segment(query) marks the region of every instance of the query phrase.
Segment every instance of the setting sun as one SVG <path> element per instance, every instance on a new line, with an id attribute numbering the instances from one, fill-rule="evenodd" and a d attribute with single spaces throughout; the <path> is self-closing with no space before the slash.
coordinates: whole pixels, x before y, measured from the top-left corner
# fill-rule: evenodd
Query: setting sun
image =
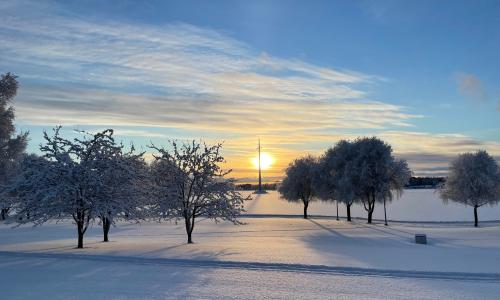
<path id="1" fill-rule="evenodd" d="M 261 169 L 264 170 L 269 169 L 274 162 L 274 160 L 272 156 L 269 153 L 263 152 L 261 154 L 261 162 L 260 160 L 261 165 Z M 254 157 L 252 159 L 253 166 L 257 169 L 259 168 L 259 161 L 258 156 Z"/>

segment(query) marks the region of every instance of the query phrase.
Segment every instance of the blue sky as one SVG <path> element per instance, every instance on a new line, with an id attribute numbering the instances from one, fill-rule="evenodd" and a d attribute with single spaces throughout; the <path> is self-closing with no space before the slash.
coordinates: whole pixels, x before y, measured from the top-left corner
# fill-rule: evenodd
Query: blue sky
<path id="1" fill-rule="evenodd" d="M 0 4 L 0 39 L 0 72 L 12 71 L 20 77 L 21 89 L 15 103 L 19 128 L 31 132 L 30 151 L 37 152 L 42 130 L 63 124 L 69 136 L 74 127 L 93 131 L 113 126 L 122 140 L 145 147 L 149 142 L 164 143 L 167 138 L 202 138 L 209 141 L 224 140 L 228 165 L 235 169 L 235 176 L 249 176 L 255 141 L 259 136 L 276 161 L 268 176 L 279 176 L 290 159 L 307 153 L 318 154 L 341 138 L 376 135 L 391 143 L 397 155 L 408 159 L 416 175 L 444 175 L 450 158 L 461 152 L 485 149 L 500 158 L 500 77 L 498 54 L 500 50 L 500 5 L 496 1 L 141 1 L 11 1 Z"/>

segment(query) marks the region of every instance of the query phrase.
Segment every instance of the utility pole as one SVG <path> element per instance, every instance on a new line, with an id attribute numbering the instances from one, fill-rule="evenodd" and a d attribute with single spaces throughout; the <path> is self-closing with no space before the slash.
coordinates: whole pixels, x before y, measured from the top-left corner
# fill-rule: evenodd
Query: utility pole
<path id="1" fill-rule="evenodd" d="M 262 178 L 261 159 L 261 148 L 260 137 L 258 140 L 258 168 L 259 174 L 258 189 L 253 193 L 256 194 L 265 194 L 266 192 L 262 187 Z"/>
<path id="2" fill-rule="evenodd" d="M 258 159 L 259 177 L 259 181 L 258 192 L 261 193 L 262 193 L 262 184 L 261 167 L 261 150 L 260 137 L 258 140 Z"/>
<path id="3" fill-rule="evenodd" d="M 337 213 L 336 220 L 339 221 L 339 212 L 338 205 L 338 201 L 336 201 L 336 211 Z"/>

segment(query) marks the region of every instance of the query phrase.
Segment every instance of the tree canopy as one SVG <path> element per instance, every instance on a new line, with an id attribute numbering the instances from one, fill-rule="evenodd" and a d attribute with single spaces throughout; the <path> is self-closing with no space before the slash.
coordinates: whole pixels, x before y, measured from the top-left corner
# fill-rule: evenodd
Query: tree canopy
<path id="1" fill-rule="evenodd" d="M 239 223 L 237 218 L 243 210 L 243 203 L 245 199 L 235 188 L 235 180 L 224 177 L 232 171 L 226 171 L 221 168 L 224 159 L 220 152 L 222 144 L 208 145 L 194 141 L 180 144 L 174 141 L 171 145 L 171 151 L 165 148 L 152 145 L 151 148 L 157 151 L 151 168 L 155 187 L 155 193 L 154 202 L 151 206 L 152 214 L 160 219 L 184 219 L 188 239 L 188 243 L 192 243 L 192 234 L 195 224 L 195 220 L 200 217 L 204 217 L 215 220 L 226 220 L 235 223 Z"/>
<path id="2" fill-rule="evenodd" d="M 500 201 L 500 175 L 498 166 L 494 158 L 489 155 L 486 151 L 479 151 L 474 153 L 465 153 L 460 155 L 451 162 L 448 177 L 445 182 L 444 186 L 440 191 L 440 195 L 445 202 L 449 200 L 474 207 L 475 225 L 477 228 L 478 224 L 477 208 L 487 204 L 493 205 Z"/>
<path id="3" fill-rule="evenodd" d="M 279 188 L 279 192 L 284 199 L 291 202 L 302 202 L 304 206 L 304 218 L 308 218 L 307 210 L 309 202 L 315 199 L 316 195 L 315 187 L 313 183 L 318 170 L 318 163 L 317 159 L 311 156 L 304 156 L 306 157 L 299 158 L 295 160 L 289 165 L 285 171 L 285 175 Z"/>
<path id="4" fill-rule="evenodd" d="M 5 218 L 10 208 L 12 199 L 7 195 L 3 193 L 7 187 L 15 177 L 16 171 L 19 165 L 19 161 L 25 150 L 27 142 L 28 133 L 21 133 L 17 134 L 14 123 L 15 113 L 12 102 L 17 93 L 18 85 L 17 76 L 7 73 L 0 76 L 0 194 L 3 194 L 0 198 L 1 219 Z"/>
<path id="5" fill-rule="evenodd" d="M 103 223 L 104 227 L 105 241 L 107 237 L 106 226 L 113 223 L 117 216 L 135 217 L 139 214 L 133 212 L 140 208 L 136 203 L 142 199 L 137 191 L 142 187 L 140 181 L 145 177 L 142 173 L 145 166 L 140 155 L 135 155 L 131 152 L 123 153 L 123 145 L 116 143 L 113 137 L 113 130 L 108 129 L 94 134 L 82 132 L 83 138 L 66 139 L 60 135 L 61 127 L 56 127 L 52 136 L 44 132 L 45 143 L 39 147 L 44 156 L 29 155 L 23 160 L 20 174 L 16 179 L 15 183 L 11 185 L 10 190 L 17 198 L 13 220 L 19 223 L 33 223 L 37 225 L 53 219 L 64 219 L 70 217 L 76 222 L 78 234 L 78 247 L 83 248 L 83 236 L 92 220 L 100 219 Z"/>

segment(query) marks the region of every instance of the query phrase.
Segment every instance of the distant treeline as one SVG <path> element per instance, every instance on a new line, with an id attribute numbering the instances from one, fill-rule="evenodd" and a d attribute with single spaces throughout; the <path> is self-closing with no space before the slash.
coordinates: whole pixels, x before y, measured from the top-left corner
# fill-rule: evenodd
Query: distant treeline
<path id="1" fill-rule="evenodd" d="M 411 177 L 408 183 L 405 187 L 410 189 L 427 188 L 436 188 L 445 182 L 445 177 Z M 237 184 L 237 188 L 244 191 L 253 190 L 258 190 L 258 184 L 244 183 L 242 184 Z M 276 190 L 279 184 L 279 182 L 275 183 L 268 183 L 262 184 L 263 190 Z"/>
<path id="2" fill-rule="evenodd" d="M 258 188 L 258 184 L 255 184 L 246 183 L 242 184 L 237 184 L 237 188 L 240 190 L 246 191 L 251 190 L 257 190 Z M 266 184 L 262 184 L 262 189 L 265 190 L 276 190 L 279 183 L 264 183 Z"/>
<path id="3" fill-rule="evenodd" d="M 445 178 L 443 177 L 411 177 L 408 183 L 405 187 L 408 188 L 436 188 L 441 185 L 445 182 Z"/>

